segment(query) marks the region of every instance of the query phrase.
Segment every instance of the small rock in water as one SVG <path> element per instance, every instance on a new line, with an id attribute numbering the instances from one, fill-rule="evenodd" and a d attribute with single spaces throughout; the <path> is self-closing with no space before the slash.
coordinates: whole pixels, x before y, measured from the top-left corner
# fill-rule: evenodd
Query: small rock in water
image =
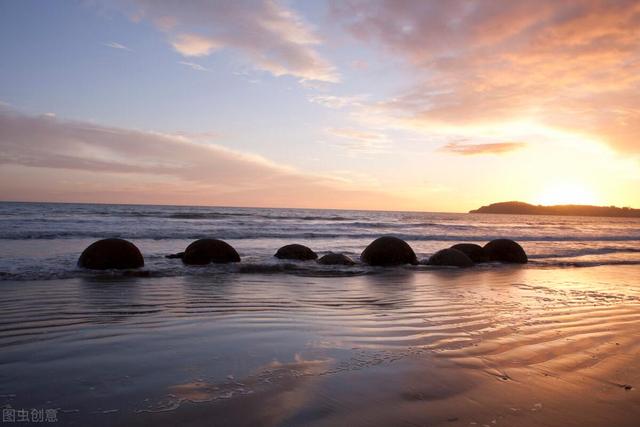
<path id="1" fill-rule="evenodd" d="M 443 266 L 468 267 L 472 267 L 474 263 L 466 254 L 456 249 L 444 249 L 439 251 L 430 257 L 428 261 L 429 265 Z"/>
<path id="2" fill-rule="evenodd" d="M 280 247 L 274 256 L 280 259 L 289 259 L 305 261 L 308 260 L 313 260 L 318 258 L 317 254 L 312 250 L 306 246 L 299 244 L 291 244 Z"/>
<path id="3" fill-rule="evenodd" d="M 479 245 L 470 243 L 460 243 L 452 246 L 451 249 L 455 249 L 460 251 L 467 255 L 474 263 L 478 263 L 487 262 L 489 258 L 483 247 Z"/>
<path id="4" fill-rule="evenodd" d="M 528 263 L 528 258 L 523 248 L 515 241 L 508 239 L 497 239 L 491 241 L 484 246 L 484 249 L 488 256 L 490 261 L 497 261 L 509 263 Z"/>
<path id="5" fill-rule="evenodd" d="M 347 256 L 343 254 L 331 252 L 318 259 L 318 264 L 329 265 L 353 265 L 356 263 L 352 259 Z"/>
<path id="6" fill-rule="evenodd" d="M 172 259 L 182 259 L 184 256 L 185 252 L 178 252 L 180 253 L 170 254 L 165 256 L 165 258 Z"/>
<path id="7" fill-rule="evenodd" d="M 240 262 L 240 257 L 235 249 L 227 243 L 218 239 L 200 239 L 190 244 L 186 249 L 182 258 L 183 263 L 190 265 L 203 265 L 211 263 L 227 263 Z"/>

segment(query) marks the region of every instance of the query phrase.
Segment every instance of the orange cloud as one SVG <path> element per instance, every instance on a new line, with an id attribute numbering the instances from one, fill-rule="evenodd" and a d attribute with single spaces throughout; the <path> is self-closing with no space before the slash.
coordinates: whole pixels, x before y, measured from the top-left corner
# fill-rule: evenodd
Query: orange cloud
<path id="1" fill-rule="evenodd" d="M 450 143 L 446 144 L 441 150 L 444 151 L 462 155 L 473 155 L 496 154 L 502 154 L 517 150 L 525 147 L 526 144 L 518 142 L 505 142 L 501 143 L 471 144 Z"/>
<path id="2" fill-rule="evenodd" d="M 603 141 L 620 150 L 640 152 L 640 54 L 640 3 L 632 0 L 610 1 L 598 0 L 566 1 L 544 0 L 536 2 L 522 1 L 497 2 L 437 1 L 350 1 L 334 2 L 332 16 L 341 21 L 352 35 L 361 40 L 383 47 L 388 54 L 401 56 L 416 75 L 416 81 L 394 99 L 376 104 L 377 110 L 419 126 L 501 125 L 505 122 L 527 120 Z"/>

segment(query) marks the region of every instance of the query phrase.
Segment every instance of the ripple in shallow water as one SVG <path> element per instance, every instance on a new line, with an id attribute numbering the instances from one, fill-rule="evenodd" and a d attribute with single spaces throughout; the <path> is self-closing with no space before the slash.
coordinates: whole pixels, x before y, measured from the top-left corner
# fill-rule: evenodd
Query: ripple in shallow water
<path id="1" fill-rule="evenodd" d="M 409 379 L 392 378 L 400 400 L 407 402 L 432 402 L 467 393 L 470 386 L 488 379 L 520 386 L 533 374 L 563 379 L 578 388 L 574 374 L 591 378 L 589 384 L 625 390 L 620 384 L 633 386 L 635 376 L 623 376 L 624 356 L 640 352 L 640 284 L 636 283 L 637 267 L 612 267 L 590 269 L 552 270 L 509 268 L 465 272 L 452 270 L 417 272 L 405 269 L 354 277 L 303 277 L 279 274 L 220 274 L 203 277 L 157 278 L 95 277 L 60 281 L 3 282 L 0 303 L 0 374 L 2 402 L 16 407 L 53 405 L 79 413 L 66 415 L 81 423 L 89 414 L 100 413 L 107 417 L 127 417 L 140 411 L 177 411 L 188 402 L 244 400 L 290 386 L 297 390 L 303 378 L 314 387 L 328 387 L 362 375 L 365 382 L 398 374 L 419 362 L 421 373 L 430 372 L 444 385 L 452 380 L 444 372 L 453 372 L 466 378 L 465 387 L 451 385 L 440 391 L 437 384 L 406 389 Z M 432 373 L 437 365 L 443 373 Z"/>

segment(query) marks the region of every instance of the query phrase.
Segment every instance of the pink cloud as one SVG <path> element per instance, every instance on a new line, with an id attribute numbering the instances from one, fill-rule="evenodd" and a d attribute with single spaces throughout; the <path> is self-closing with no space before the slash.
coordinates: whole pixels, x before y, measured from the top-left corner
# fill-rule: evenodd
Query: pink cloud
<path id="1" fill-rule="evenodd" d="M 205 56 L 220 48 L 223 45 L 210 38 L 204 37 L 194 34 L 180 34 L 174 38 L 171 43 L 175 50 L 186 56 Z"/>
<path id="2" fill-rule="evenodd" d="M 383 189 L 358 186 L 337 177 L 309 174 L 275 163 L 256 155 L 235 151 L 219 145 L 196 143 L 188 134 L 173 135 L 110 127 L 75 121 L 67 121 L 45 116 L 28 116 L 5 109 L 0 111 L 0 200 L 30 200 L 183 204 L 205 204 L 245 206 L 365 208 L 384 208 L 389 205 L 409 207 L 409 201 L 387 193 Z"/>

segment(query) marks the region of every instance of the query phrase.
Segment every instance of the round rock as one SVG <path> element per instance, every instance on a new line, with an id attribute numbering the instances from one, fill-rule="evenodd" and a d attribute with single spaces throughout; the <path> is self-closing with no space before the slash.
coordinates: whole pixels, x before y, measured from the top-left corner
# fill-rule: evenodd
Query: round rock
<path id="1" fill-rule="evenodd" d="M 78 266 L 85 268 L 98 270 L 113 269 L 123 269 L 138 268 L 144 266 L 144 260 L 142 255 L 138 248 L 132 243 L 123 239 L 113 238 L 109 238 L 94 242 L 83 251 L 78 260 Z"/>
<path id="2" fill-rule="evenodd" d="M 491 241 L 484 246 L 484 249 L 490 261 L 497 261 L 509 263 L 528 263 L 528 258 L 523 248 L 519 244 L 512 240 L 508 239 L 497 239 Z"/>
<path id="3" fill-rule="evenodd" d="M 352 259 L 347 256 L 343 254 L 331 252 L 318 259 L 318 264 L 329 265 L 353 265 L 356 263 Z"/>
<path id="4" fill-rule="evenodd" d="M 478 263 L 487 262 L 489 259 L 487 254 L 482 246 L 476 244 L 468 243 L 461 243 L 452 246 L 451 249 L 455 249 L 462 252 L 468 256 L 474 263 Z"/>
<path id="5" fill-rule="evenodd" d="M 211 263 L 227 263 L 240 262 L 240 257 L 236 250 L 229 244 L 219 239 L 200 239 L 192 243 L 186 248 L 182 259 L 185 264 L 192 265 L 203 265 Z"/>
<path id="6" fill-rule="evenodd" d="M 307 247 L 303 245 L 299 244 L 291 244 L 282 247 L 278 250 L 274 256 L 280 259 L 285 259 L 300 260 L 304 261 L 317 259 L 318 255 L 314 251 Z"/>
<path id="7" fill-rule="evenodd" d="M 474 262 L 463 252 L 456 249 L 450 248 L 448 249 L 444 249 L 437 252 L 429 258 L 428 263 L 430 265 L 443 266 L 470 267 L 474 265 Z"/>
<path id="8" fill-rule="evenodd" d="M 384 236 L 375 240 L 367 246 L 360 256 L 362 261 L 367 264 L 374 266 L 390 266 L 406 264 L 417 264 L 418 262 L 414 251 L 406 242 L 396 237 L 390 236 Z"/>

